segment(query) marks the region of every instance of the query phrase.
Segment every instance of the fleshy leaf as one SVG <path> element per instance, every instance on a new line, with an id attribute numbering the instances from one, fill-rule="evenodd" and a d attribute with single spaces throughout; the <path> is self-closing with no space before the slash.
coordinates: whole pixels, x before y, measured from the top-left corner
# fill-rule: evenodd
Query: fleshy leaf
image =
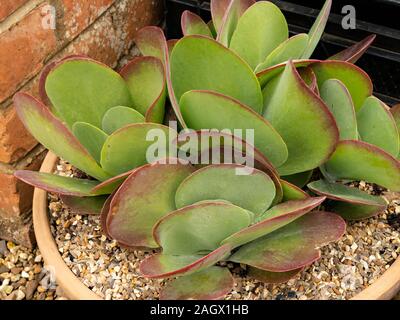
<path id="1" fill-rule="evenodd" d="M 328 107 L 334 116 L 339 129 L 340 135 L 340 140 L 358 140 L 357 121 L 354 107 L 352 99 L 350 93 L 341 81 L 335 79 L 331 79 L 324 82 L 320 90 L 320 95 L 322 99 Z"/>
<path id="2" fill-rule="evenodd" d="M 372 95 L 372 90 L 373 88 L 371 80 L 367 74 L 360 68 L 348 62 L 330 60 L 332 61 L 325 61 L 317 62 L 311 65 L 317 77 L 319 88 L 329 79 L 336 79 L 341 81 L 346 87 L 351 94 L 356 113 L 361 108 L 366 98 Z"/>
<path id="3" fill-rule="evenodd" d="M 162 123 L 165 111 L 165 103 L 167 91 L 166 86 L 165 70 L 162 61 L 162 60 L 154 57 L 149 56 L 145 57 L 137 57 L 124 67 L 120 72 L 121 75 L 125 80 L 131 95 L 132 104 L 137 111 L 146 116 L 148 122 Z M 150 109 L 152 113 L 150 119 L 147 115 Z"/>
<path id="4" fill-rule="evenodd" d="M 308 188 L 315 193 L 321 195 L 325 196 L 329 199 L 336 200 L 328 207 L 339 214 L 345 219 L 352 220 L 368 218 L 386 209 L 387 205 L 385 201 L 382 197 L 371 195 L 356 188 L 349 187 L 339 183 L 330 183 L 324 180 L 320 180 L 308 184 Z"/>
<path id="5" fill-rule="evenodd" d="M 283 197 L 282 201 L 284 202 L 292 200 L 301 200 L 310 197 L 308 194 L 301 189 L 295 185 L 288 182 L 284 180 L 281 180 L 281 183 L 283 191 Z"/>
<path id="6" fill-rule="evenodd" d="M 74 214 L 85 215 L 100 215 L 103 207 L 105 203 L 109 196 L 84 197 L 69 196 L 61 195 L 60 197 L 62 201 Z"/>
<path id="7" fill-rule="evenodd" d="M 170 60 L 170 54 L 176 46 L 178 42 L 175 40 L 171 40 L 167 42 L 163 31 L 161 28 L 154 26 L 146 26 L 138 31 L 135 37 L 135 43 L 136 45 L 144 56 L 150 56 L 158 58 L 159 60 L 163 62 L 165 69 L 165 75 L 167 84 L 169 99 L 176 116 L 180 124 L 185 128 L 186 126 L 180 113 L 178 101 L 173 90 L 171 79 Z M 151 119 L 153 115 L 154 108 L 150 108 L 146 117 L 147 121 L 152 121 Z"/>
<path id="8" fill-rule="evenodd" d="M 112 201 L 110 208 L 110 213 L 107 219 L 107 229 L 112 238 L 125 245 L 131 247 L 145 247 L 154 248 L 158 247 L 153 237 L 152 228 L 160 218 L 176 209 L 174 197 L 176 190 L 181 182 L 194 171 L 192 167 L 179 164 L 160 164 L 156 163 L 143 166 L 134 171 L 125 181 L 117 191 Z"/>
<path id="9" fill-rule="evenodd" d="M 98 128 L 88 123 L 84 122 L 76 122 L 72 127 L 72 131 L 75 136 L 98 163 L 100 163 L 101 153 L 102 148 L 108 136 L 107 134 Z"/>
<path id="10" fill-rule="evenodd" d="M 234 283 L 233 277 L 227 268 L 212 267 L 193 274 L 178 278 L 166 284 L 167 285 L 160 290 L 160 300 L 216 300 L 221 299 L 232 290 Z"/>
<path id="11" fill-rule="evenodd" d="M 127 125 L 137 123 L 145 123 L 145 117 L 140 113 L 134 109 L 127 107 L 121 106 L 117 106 L 108 110 L 104 116 L 102 122 L 102 128 L 104 132 L 110 135 L 111 134 Z"/>
<path id="12" fill-rule="evenodd" d="M 309 67 L 303 67 L 305 68 L 301 68 L 298 70 L 299 74 L 303 80 L 312 91 L 318 96 L 319 96 L 319 90 L 316 76 L 313 70 Z"/>
<path id="13" fill-rule="evenodd" d="M 98 62 L 84 58 L 76 58 L 62 61 L 50 71 L 47 77 L 45 86 L 47 94 L 57 115 L 71 128 L 73 124 L 79 121 L 89 123 L 97 127 L 101 127 L 102 118 L 107 110 L 111 107 L 121 105 L 131 106 L 132 102 L 128 89 L 124 81 L 120 75 L 110 68 Z"/>
<path id="14" fill-rule="evenodd" d="M 140 270 L 143 276 L 149 278 L 163 278 L 186 275 L 201 271 L 206 269 L 220 261 L 227 258 L 230 255 L 231 249 L 229 245 L 224 245 L 205 256 L 197 255 L 185 256 L 181 256 L 158 254 L 151 256 L 140 263 Z"/>
<path id="15" fill-rule="evenodd" d="M 135 169 L 130 171 L 129 171 L 113 177 L 100 183 L 95 187 L 92 189 L 92 193 L 110 194 L 114 192 L 126 179 L 130 175 L 132 174 Z"/>
<path id="16" fill-rule="evenodd" d="M 180 147 L 187 143 L 190 145 L 183 150 L 190 149 L 191 153 L 198 152 L 198 158 L 191 162 L 202 164 L 206 159 L 205 164 L 216 163 L 214 157 L 219 155 L 220 159 L 216 162 L 225 164 L 232 163 L 240 164 L 253 167 L 267 174 L 272 180 L 275 186 L 275 191 L 276 195 L 273 204 L 279 203 L 282 198 L 282 188 L 280 182 L 278 173 L 269 160 L 255 147 L 239 137 L 232 134 L 232 132 L 220 131 L 205 131 L 203 130 L 197 131 L 190 130 L 181 132 L 178 137 L 178 142 L 172 141 Z M 231 163 L 227 158 L 226 153 L 231 154 Z M 193 139 L 194 143 L 191 142 Z"/>
<path id="17" fill-rule="evenodd" d="M 264 88 L 267 83 L 275 77 L 282 73 L 285 69 L 287 65 L 290 62 L 285 62 L 265 69 L 264 70 L 258 71 L 256 75 L 262 88 Z M 313 63 L 320 61 L 318 60 L 293 60 L 292 62 L 296 68 L 307 67 Z"/>
<path id="18" fill-rule="evenodd" d="M 328 60 L 339 60 L 348 62 L 353 63 L 353 64 L 357 62 L 359 58 L 363 55 L 370 46 L 377 36 L 373 34 L 373 35 L 368 36 L 364 39 L 329 58 Z"/>
<path id="19" fill-rule="evenodd" d="M 231 2 L 231 0 L 218 0 L 216 1 L 214 0 L 210 2 L 210 6 L 213 24 L 216 30 L 218 31 L 222 25 L 225 14 L 226 13 Z"/>
<path id="20" fill-rule="evenodd" d="M 357 113 L 358 131 L 362 140 L 379 147 L 395 157 L 399 155 L 400 148 L 399 134 L 396 123 L 388 107 L 381 101 L 375 97 L 372 96 L 367 98 L 362 107 Z"/>
<path id="21" fill-rule="evenodd" d="M 258 72 L 287 61 L 296 59 L 300 59 L 307 45 L 309 39 L 307 34 L 298 34 L 283 42 L 277 47 L 267 56 L 265 60 L 258 65 L 255 72 Z"/>
<path id="22" fill-rule="evenodd" d="M 300 188 L 303 188 L 310 180 L 312 176 L 314 171 L 312 170 L 304 172 L 303 172 L 292 175 L 286 176 L 282 176 L 282 179 Z"/>
<path id="23" fill-rule="evenodd" d="M 331 113 L 326 106 L 318 96 L 308 88 L 296 70 L 294 65 L 290 62 L 287 66 L 284 72 L 280 77 L 276 89 L 267 106 L 264 115 L 282 136 L 288 148 L 289 154 L 288 160 L 277 170 L 283 175 L 289 175 L 310 170 L 316 168 L 327 160 L 334 150 L 339 137 L 338 129 Z M 316 139 L 316 132 L 318 132 L 318 139 Z M 291 125 L 296 122 L 298 125 Z"/>
<path id="24" fill-rule="evenodd" d="M 100 215 L 100 222 L 103 234 L 107 236 L 110 239 L 112 239 L 108 231 L 107 222 L 108 215 L 110 214 L 110 208 L 111 202 L 115 194 L 115 192 L 109 196 L 105 202 L 102 208 Z"/>
<path id="25" fill-rule="evenodd" d="M 286 20 L 281 11 L 276 5 L 271 2 L 265 1 L 260 1 L 248 8 L 240 18 L 234 31 L 229 45 L 230 49 L 237 53 L 240 56 L 250 65 L 253 70 L 261 63 L 265 60 L 268 55 L 282 43 L 288 39 L 288 26 Z M 227 45 L 229 42 L 222 42 Z"/>
<path id="26" fill-rule="evenodd" d="M 224 14 L 223 19 L 220 26 L 217 30 L 217 40 L 228 48 L 233 34 L 238 25 L 241 16 L 247 11 L 249 7 L 253 5 L 256 2 L 253 0 L 231 0 L 231 1 L 227 8 Z M 218 2 L 217 0 L 213 2 Z"/>
<path id="27" fill-rule="evenodd" d="M 310 197 L 303 200 L 295 200 L 282 203 L 270 209 L 260 216 L 256 217 L 256 223 L 231 235 L 222 241 L 221 244 L 228 244 L 232 246 L 232 248 L 236 248 L 273 232 L 291 223 L 320 205 L 325 199 L 325 197 L 316 197 L 312 198 Z"/>
<path id="28" fill-rule="evenodd" d="M 320 251 L 316 249 L 333 241 L 340 239 L 345 231 L 346 225 L 343 219 L 339 216 L 333 213 L 317 211 L 313 211 L 296 220 L 288 225 L 273 232 L 264 237 L 257 240 L 242 247 L 228 259 L 231 261 L 246 264 L 263 270 L 275 272 L 285 272 L 299 269 L 312 263 L 320 258 Z"/>
<path id="29" fill-rule="evenodd" d="M 309 33 L 309 40 L 308 45 L 303 54 L 302 58 L 307 59 L 311 57 L 321 38 L 325 28 L 328 21 L 329 16 L 332 4 L 332 0 L 327 0 L 324 5 L 312 27 Z"/>
<path id="30" fill-rule="evenodd" d="M 400 104 L 397 104 L 391 108 L 391 112 L 396 123 L 399 134 L 399 140 L 400 138 Z M 400 153 L 398 157 L 399 159 L 400 157 Z"/>
<path id="31" fill-rule="evenodd" d="M 100 183 L 92 180 L 83 179 L 79 179 L 61 176 L 53 174 L 33 171 L 23 170 L 17 170 L 14 174 L 18 179 L 28 184 L 52 193 L 65 195 L 82 197 L 87 196 L 91 196 L 100 195 L 92 192 L 92 189 Z"/>
<path id="32" fill-rule="evenodd" d="M 176 205 L 178 209 L 195 203 L 204 200 L 216 200 L 221 199 L 229 201 L 233 204 L 257 214 L 261 214 L 269 208 L 276 195 L 274 183 L 270 177 L 261 171 L 240 165 L 232 164 L 220 164 L 218 165 L 210 165 L 197 171 L 183 181 L 176 192 L 175 199 Z M 249 175 L 244 172 L 248 170 Z"/>
<path id="33" fill-rule="evenodd" d="M 248 274 L 249 277 L 257 280 L 263 283 L 270 284 L 279 284 L 284 283 L 288 281 L 294 277 L 304 269 L 302 268 L 296 269 L 291 271 L 283 272 L 272 272 L 259 269 L 253 267 L 249 267 Z"/>
<path id="34" fill-rule="evenodd" d="M 171 60 L 171 71 L 173 88 L 178 102 L 184 93 L 193 90 L 210 90 L 218 92 L 234 98 L 247 105 L 257 112 L 261 113 L 262 107 L 262 93 L 257 79 L 249 66 L 234 53 L 214 40 L 207 37 L 199 36 L 187 36 L 180 40 L 176 45 L 172 53 Z"/>
<path id="35" fill-rule="evenodd" d="M 106 180 L 110 177 L 96 162 L 96 161 L 66 127 L 50 112 L 48 108 L 35 98 L 25 93 L 17 93 L 14 97 L 14 104 L 19 117 L 24 125 L 36 140 L 59 156 L 66 160 L 76 167 L 93 177 L 101 181 Z"/>
<path id="36" fill-rule="evenodd" d="M 169 128 L 160 124 L 148 123 L 140 123 L 126 126 L 110 135 L 107 139 L 102 150 L 101 163 L 102 167 L 108 172 L 114 175 L 121 174 L 148 163 L 147 155 L 153 147 L 155 148 L 153 156 L 158 155 L 163 158 L 167 156 L 167 152 L 166 147 L 168 146 L 169 136 L 173 131 Z"/>
<path id="37" fill-rule="evenodd" d="M 207 24 L 203 21 L 201 17 L 195 14 L 188 10 L 187 10 L 183 12 L 181 19 L 181 23 L 182 31 L 184 36 L 191 35 L 201 35 L 208 36 L 212 38 L 214 38 L 213 37 L 209 28 Z"/>
<path id="38" fill-rule="evenodd" d="M 226 96 L 210 91 L 191 91 L 184 94 L 180 102 L 182 115 L 189 127 L 198 130 L 207 128 L 210 129 L 229 129 L 233 131 L 235 129 L 254 129 L 254 144 L 271 162 L 275 166 L 282 165 L 286 160 L 288 155 L 286 145 L 281 137 L 271 124 L 249 108 L 235 100 Z"/>
<path id="39" fill-rule="evenodd" d="M 364 142 L 351 140 L 340 141 L 336 150 L 328 162 L 324 166 L 328 174 L 338 180 L 364 180 L 371 183 L 375 183 L 396 192 L 400 191 L 400 162 L 383 150 L 373 145 Z"/>
<path id="40" fill-rule="evenodd" d="M 210 252 L 218 248 L 222 240 L 244 228 L 250 225 L 251 221 L 251 215 L 244 209 L 225 201 L 202 201 L 196 204 L 191 205 L 175 211 L 160 219 L 154 227 L 153 232 L 155 240 L 163 249 L 163 254 L 170 255 L 195 255 L 201 252 Z"/>
<path id="41" fill-rule="evenodd" d="M 210 20 L 207 24 L 209 28 L 213 38 L 216 39 L 217 35 L 217 32 L 215 28 L 214 24 L 212 20 Z"/>

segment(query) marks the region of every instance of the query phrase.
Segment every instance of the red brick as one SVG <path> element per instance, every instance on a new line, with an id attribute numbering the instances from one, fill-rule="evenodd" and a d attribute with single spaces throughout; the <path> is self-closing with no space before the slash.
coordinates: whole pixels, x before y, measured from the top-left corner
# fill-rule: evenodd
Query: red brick
<path id="1" fill-rule="evenodd" d="M 6 18 L 16 10 L 24 4 L 30 0 L 1 0 L 0 9 L 0 22 L 4 20 Z"/>
<path id="2" fill-rule="evenodd" d="M 29 134 L 18 117 L 14 108 L 10 107 L 4 112 L 0 112 L 0 162 L 10 163 L 14 162 L 23 157 L 37 145 L 37 141 Z"/>
<path id="3" fill-rule="evenodd" d="M 0 217 L 9 219 L 18 217 L 30 211 L 32 204 L 33 188 L 17 179 L 9 172 L 0 172 Z M 21 167 L 17 169 L 37 170 L 39 169 L 44 158 L 45 152 L 42 152 L 28 160 L 27 164 Z"/>
<path id="4" fill-rule="evenodd" d="M 61 29 L 65 40 L 70 40 L 74 38 L 90 25 L 112 5 L 117 0 L 93 0 L 89 1 L 85 0 L 61 0 L 56 7 L 57 15 L 62 17 L 57 20 L 57 27 Z"/>
<path id="5" fill-rule="evenodd" d="M 33 248 L 36 242 L 34 232 L 31 213 L 27 213 L 22 217 L 11 218 L 11 219 L 0 217 L 0 238 L 5 240 L 14 242 L 24 246 L 28 248 Z"/>
<path id="6" fill-rule="evenodd" d="M 30 13 L 21 21 L 12 28 L 0 35 L 0 102 L 2 102 L 16 92 L 20 86 L 40 71 L 46 58 L 56 49 L 56 38 L 54 30 L 42 28 L 42 15 L 41 11 L 43 6 L 48 4 L 44 4 L 38 7 Z"/>

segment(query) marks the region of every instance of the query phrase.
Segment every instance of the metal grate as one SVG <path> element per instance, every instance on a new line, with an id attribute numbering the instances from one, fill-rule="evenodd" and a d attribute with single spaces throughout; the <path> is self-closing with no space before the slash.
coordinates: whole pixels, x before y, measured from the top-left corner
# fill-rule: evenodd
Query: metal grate
<path id="1" fill-rule="evenodd" d="M 400 103 L 400 25 L 398 17 L 400 16 L 400 0 L 369 0 L 367 5 L 365 0 L 334 0 L 332 10 L 324 36 L 315 53 L 315 57 L 325 59 L 374 32 L 377 36 L 373 45 L 357 63 L 362 68 L 370 74 L 374 84 L 375 94 L 390 105 Z M 290 30 L 294 34 L 308 31 L 323 5 L 324 0 L 311 1 L 307 0 L 270 0 L 280 7 L 288 21 Z M 209 10 L 209 1 L 203 0 L 167 0 L 167 31 L 170 38 L 181 38 L 180 21 L 181 13 L 185 10 L 190 10 L 202 16 L 205 21 L 209 21 L 211 17 Z M 357 28 L 353 30 L 344 30 L 341 25 L 342 17 L 341 10 L 343 6 L 351 4 L 356 8 L 357 18 Z"/>

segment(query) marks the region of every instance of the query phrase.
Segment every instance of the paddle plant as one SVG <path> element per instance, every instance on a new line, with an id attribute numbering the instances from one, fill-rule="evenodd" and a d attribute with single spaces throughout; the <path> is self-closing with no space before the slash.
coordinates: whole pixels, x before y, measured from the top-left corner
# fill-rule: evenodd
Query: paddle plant
<path id="1" fill-rule="evenodd" d="M 27 171 L 15 172 L 18 178 L 32 185 L 60 195 L 65 203 L 79 213 L 98 213 L 106 236 L 129 248 L 159 251 L 141 263 L 140 269 L 144 276 L 152 278 L 177 278 L 167 283 L 160 294 L 161 299 L 214 299 L 223 297 L 234 287 L 229 269 L 222 267 L 229 261 L 246 266 L 248 276 L 270 283 L 284 282 L 321 257 L 319 247 L 341 238 L 345 230 L 344 219 L 355 220 L 368 218 L 384 211 L 388 205 L 383 198 L 349 186 L 349 182 L 363 180 L 400 193 L 399 131 L 400 107 L 389 108 L 374 95 L 370 77 L 355 64 L 375 38 L 371 36 L 326 60 L 311 59 L 328 19 L 331 1 L 327 1 L 309 33 L 289 37 L 287 22 L 278 7 L 268 1 L 238 0 L 211 0 L 212 21 L 206 23 L 199 16 L 187 11 L 182 14 L 183 39 L 166 41 L 162 30 L 156 27 L 145 27 L 137 33 L 135 42 L 143 56 L 135 59 L 119 73 L 91 59 L 79 56 L 70 57 L 46 67 L 40 82 L 41 102 L 23 92 L 15 95 L 15 106 L 22 121 L 35 138 L 56 154 L 87 174 L 87 180 Z M 183 153 L 167 151 L 164 159 L 149 162 L 145 154 L 152 143 L 146 139 L 152 129 L 160 131 Z M 166 97 L 183 132 L 163 125 Z M 228 146 L 234 155 L 254 157 L 254 168 L 225 157 Z M 218 151 L 224 151 L 217 164 L 198 163 L 203 154 Z M 237 135 L 234 130 L 251 130 L 254 139 Z M 190 148 L 184 143 L 196 137 Z M 204 129 L 214 129 L 206 138 Z"/>

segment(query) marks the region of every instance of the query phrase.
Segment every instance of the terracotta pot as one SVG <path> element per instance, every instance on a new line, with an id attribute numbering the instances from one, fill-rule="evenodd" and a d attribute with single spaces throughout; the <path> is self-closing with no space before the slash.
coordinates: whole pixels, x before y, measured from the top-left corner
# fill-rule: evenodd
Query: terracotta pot
<path id="1" fill-rule="evenodd" d="M 39 189 L 35 189 L 33 203 L 33 219 L 36 238 L 41 253 L 46 265 L 51 266 L 54 270 L 57 283 L 63 290 L 67 298 L 77 300 L 99 300 L 101 298 L 84 285 L 73 273 L 65 263 L 62 258 L 51 232 L 48 214 L 48 205 L 47 192 Z M 373 284 L 354 297 L 355 300 L 384 300 L 393 298 L 400 289 L 400 256 L 387 271 Z M 54 169 L 58 158 L 53 153 L 49 152 L 44 161 L 41 168 L 41 172 L 51 173 Z"/>

